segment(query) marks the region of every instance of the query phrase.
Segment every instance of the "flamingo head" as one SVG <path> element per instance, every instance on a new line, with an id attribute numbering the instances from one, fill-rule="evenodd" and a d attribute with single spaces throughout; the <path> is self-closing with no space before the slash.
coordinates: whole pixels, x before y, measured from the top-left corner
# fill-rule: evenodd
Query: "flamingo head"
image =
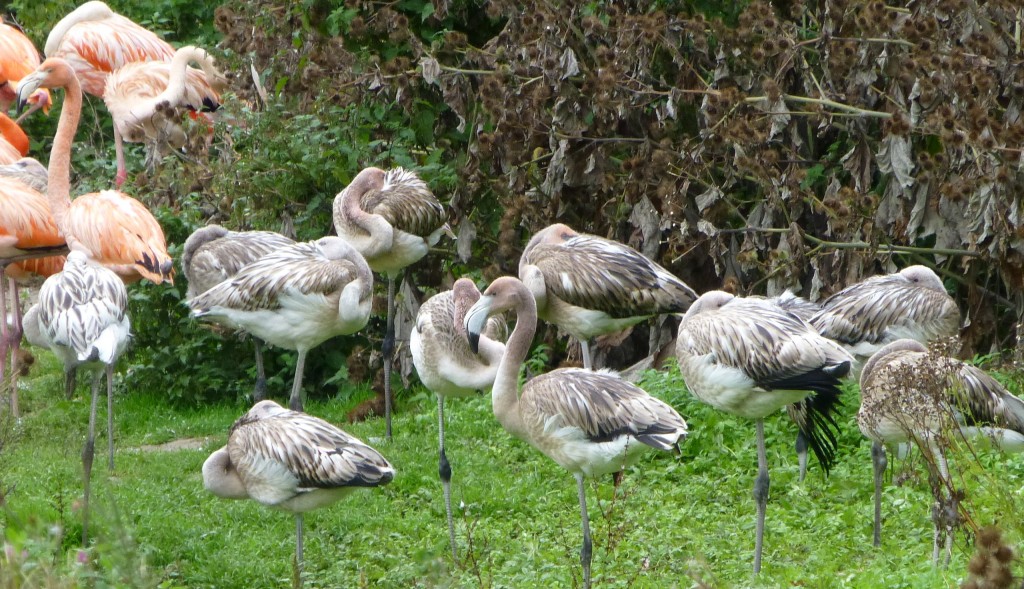
<path id="1" fill-rule="evenodd" d="M 24 77 L 18 84 L 17 95 L 17 109 L 20 113 L 34 97 L 37 105 L 41 99 L 36 98 L 37 90 L 53 88 L 65 87 L 77 80 L 73 69 L 68 62 L 59 58 L 48 58 L 33 72 Z"/>

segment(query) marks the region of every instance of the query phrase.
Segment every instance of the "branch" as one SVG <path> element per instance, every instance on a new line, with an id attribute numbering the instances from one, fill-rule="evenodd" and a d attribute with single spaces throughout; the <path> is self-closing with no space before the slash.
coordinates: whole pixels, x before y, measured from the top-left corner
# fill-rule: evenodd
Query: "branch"
<path id="1" fill-rule="evenodd" d="M 801 103 L 805 103 L 818 104 L 862 116 L 880 118 L 892 118 L 893 114 L 877 111 L 867 110 L 826 99 L 818 99 L 801 96 L 782 94 L 781 98 L 786 101 L 791 101 Z M 767 96 L 753 96 L 744 98 L 744 102 L 749 103 L 767 102 L 769 100 Z"/>
<path id="2" fill-rule="evenodd" d="M 858 250 L 881 251 L 889 253 L 925 254 L 952 256 L 975 257 L 982 257 L 982 253 L 977 251 L 943 248 L 932 248 L 891 244 L 879 244 L 875 245 L 865 242 L 840 242 L 825 240 L 801 231 L 801 237 L 814 244 L 834 249 L 847 250 Z M 746 228 L 718 230 L 718 234 L 753 233 L 779 234 L 791 232 L 790 228 L 774 228 L 746 227 Z"/>

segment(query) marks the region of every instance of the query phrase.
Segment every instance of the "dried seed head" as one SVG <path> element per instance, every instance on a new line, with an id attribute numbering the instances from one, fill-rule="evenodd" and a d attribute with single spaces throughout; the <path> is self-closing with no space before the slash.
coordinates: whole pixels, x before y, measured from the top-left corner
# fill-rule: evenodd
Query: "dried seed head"
<path id="1" fill-rule="evenodd" d="M 980 553 L 975 553 L 971 558 L 968 564 L 968 571 L 972 574 L 978 576 L 984 576 L 988 570 L 989 560 L 987 555 Z"/>

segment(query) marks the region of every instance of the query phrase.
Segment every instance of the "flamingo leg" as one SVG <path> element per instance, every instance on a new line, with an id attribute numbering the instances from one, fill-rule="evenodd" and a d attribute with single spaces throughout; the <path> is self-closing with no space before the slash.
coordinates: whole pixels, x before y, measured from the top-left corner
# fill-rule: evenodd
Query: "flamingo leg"
<path id="1" fill-rule="evenodd" d="M 753 569 L 755 574 L 759 574 L 761 568 L 763 541 L 764 525 L 767 501 L 769 494 L 770 482 L 767 464 L 763 419 L 758 419 L 756 425 L 758 452 L 758 474 L 755 480 L 753 495 L 757 505 L 757 518 L 755 544 L 755 555 Z"/>
<path id="2" fill-rule="evenodd" d="M 589 341 L 584 339 L 580 339 L 581 350 L 583 359 L 584 369 L 592 369 L 592 360 L 589 347 Z"/>
<path id="3" fill-rule="evenodd" d="M 106 368 L 107 394 L 107 424 L 108 452 L 109 456 L 108 469 L 114 471 L 114 429 L 113 386 L 112 387 L 113 369 L 113 364 L 108 364 Z"/>
<path id="4" fill-rule="evenodd" d="M 266 398 L 267 388 L 261 341 L 254 337 L 253 340 L 255 352 L 255 359 L 257 374 L 257 378 L 253 396 L 256 402 L 262 401 Z"/>
<path id="5" fill-rule="evenodd" d="M 8 315 L 7 311 L 5 282 L 7 278 L 3 272 L 6 266 L 0 267 L 0 313 L 3 313 L 0 317 L 0 393 L 3 393 L 3 388 L 6 382 L 6 372 L 7 356 L 9 345 L 7 319 Z M 12 415 L 15 409 L 12 398 L 11 403 Z"/>
<path id="6" fill-rule="evenodd" d="M 82 542 L 83 546 L 87 545 L 89 514 L 89 503 L 91 483 L 91 476 L 94 454 L 95 428 L 99 383 L 102 374 L 99 370 L 95 370 L 93 376 L 91 405 L 87 438 L 82 454 L 84 499 L 83 504 L 83 521 Z"/>
<path id="7" fill-rule="evenodd" d="M 304 401 L 302 391 L 302 381 L 307 350 L 303 349 L 299 349 L 291 395 L 289 401 L 289 408 L 295 411 L 303 411 Z"/>
<path id="8" fill-rule="evenodd" d="M 799 471 L 799 481 L 803 482 L 806 476 L 808 460 L 808 442 L 802 431 L 798 431 L 795 443 L 795 448 L 798 455 Z"/>
<path id="9" fill-rule="evenodd" d="M 301 588 L 303 584 L 302 577 L 304 561 L 303 554 L 303 517 L 302 513 L 295 513 L 296 529 L 296 556 L 293 587 Z"/>
<path id="10" fill-rule="evenodd" d="M 881 546 L 881 500 L 883 477 L 887 464 L 886 451 L 884 446 L 878 442 L 874 442 L 871 451 L 873 465 L 874 485 L 874 516 L 873 539 L 873 545 L 877 547 Z"/>
<path id="11" fill-rule="evenodd" d="M 115 180 L 116 185 L 119 189 L 126 181 L 127 175 L 123 143 L 124 142 L 115 124 L 114 129 L 115 153 L 116 153 L 117 169 Z"/>
<path id="12" fill-rule="evenodd" d="M 395 278 L 389 274 L 388 279 L 388 294 L 386 328 L 382 349 L 384 369 L 385 415 L 385 437 L 389 442 L 392 438 L 392 426 L 391 422 L 392 404 L 391 373 L 395 343 L 394 323 L 395 307 Z"/>
<path id="13" fill-rule="evenodd" d="M 583 571 L 583 589 L 589 589 L 591 585 L 592 542 L 589 523 L 589 518 L 586 503 L 585 487 L 584 478 L 582 473 L 576 473 L 575 477 L 577 481 L 578 491 L 578 496 L 580 505 L 583 535 L 583 542 L 580 553 L 580 557 Z"/>
<path id="14" fill-rule="evenodd" d="M 439 474 L 443 488 L 450 544 L 453 560 L 457 563 L 457 552 L 452 510 L 451 501 L 451 480 L 452 470 L 445 451 L 444 410 L 444 397 L 437 394 L 438 406 L 439 438 Z"/>
<path id="15" fill-rule="evenodd" d="M 23 332 L 21 317 L 20 297 L 18 295 L 17 284 L 13 279 L 9 279 L 10 292 L 12 303 L 12 311 L 13 323 L 9 335 L 10 341 L 10 368 L 11 372 L 10 385 L 10 392 L 12 415 L 17 418 L 19 414 L 18 392 L 17 383 L 19 376 L 19 357 L 20 345 Z"/>
<path id="16" fill-rule="evenodd" d="M 66 400 L 70 401 L 73 397 L 77 383 L 77 368 L 73 366 L 65 366 L 65 390 Z"/>

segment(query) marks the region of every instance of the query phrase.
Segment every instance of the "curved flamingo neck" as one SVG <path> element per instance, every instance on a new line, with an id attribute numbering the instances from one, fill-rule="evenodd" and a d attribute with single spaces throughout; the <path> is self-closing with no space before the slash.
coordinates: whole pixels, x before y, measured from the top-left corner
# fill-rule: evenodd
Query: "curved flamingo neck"
<path id="1" fill-rule="evenodd" d="M 82 106 L 82 87 L 70 67 L 64 64 L 67 69 L 64 81 L 65 97 L 51 151 L 48 172 L 49 179 L 47 195 L 51 210 L 58 228 L 71 245 L 70 238 L 66 232 L 66 216 L 71 203 L 70 192 L 70 169 L 71 147 L 79 124 Z"/>
<path id="2" fill-rule="evenodd" d="M 44 54 L 49 57 L 53 56 L 63 39 L 72 27 L 81 22 L 100 20 L 108 18 L 115 13 L 104 3 L 100 1 L 91 1 L 80 6 L 62 19 L 51 29 L 44 47 Z"/>
<path id="3" fill-rule="evenodd" d="M 27 155 L 29 151 L 29 140 L 26 134 L 17 123 L 4 113 L 0 113 L 0 132 L 5 140 L 23 156 Z"/>
<path id="4" fill-rule="evenodd" d="M 361 207 L 361 198 L 367 191 L 383 186 L 384 171 L 377 168 L 367 168 L 360 172 L 352 182 L 340 194 L 341 216 L 345 224 L 361 232 L 363 236 L 357 237 L 357 247 L 362 255 L 369 260 L 377 257 L 390 250 L 394 237 L 394 229 L 383 217 L 364 211 Z"/>
<path id="5" fill-rule="evenodd" d="M 492 390 L 492 405 L 494 414 L 503 427 L 511 434 L 525 440 L 526 434 L 519 406 L 519 391 L 518 380 L 520 370 L 527 356 L 536 332 L 537 318 L 536 305 L 530 291 L 520 282 L 514 279 L 507 284 L 514 290 L 517 301 L 514 307 L 516 314 L 516 324 L 505 346 L 505 352 L 500 361 Z"/>
<path id="6" fill-rule="evenodd" d="M 173 107 L 178 106 L 182 102 L 185 92 L 189 62 L 194 61 L 198 63 L 206 75 L 207 82 L 212 88 L 223 75 L 215 68 L 212 60 L 205 50 L 192 46 L 188 46 L 178 49 L 170 65 L 170 74 L 167 88 L 153 99 L 155 105 L 165 101 Z"/>

